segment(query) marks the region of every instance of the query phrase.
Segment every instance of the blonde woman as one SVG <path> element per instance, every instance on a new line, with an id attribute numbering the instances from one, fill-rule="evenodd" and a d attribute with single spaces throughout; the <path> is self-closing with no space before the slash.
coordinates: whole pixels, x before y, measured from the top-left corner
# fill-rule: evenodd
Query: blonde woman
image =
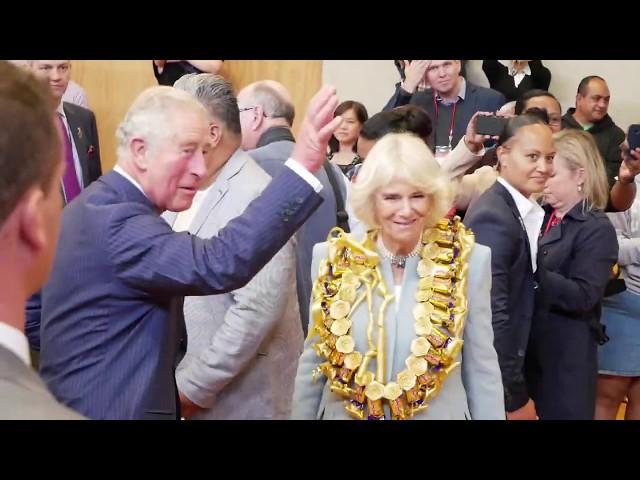
<path id="1" fill-rule="evenodd" d="M 293 402 L 293 419 L 504 419 L 505 414 L 500 371 L 493 343 L 490 302 L 490 250 L 474 243 L 473 235 L 457 220 L 442 219 L 451 206 L 452 193 L 448 182 L 426 144 L 416 136 L 402 133 L 385 135 L 370 151 L 352 190 L 351 201 L 355 213 L 370 229 L 364 242 L 358 243 L 337 229 L 327 242 L 315 246 L 312 271 L 315 277 L 308 336 L 298 369 Z"/>
<path id="2" fill-rule="evenodd" d="M 556 149 L 552 173 L 545 185 L 544 194 L 546 213 L 539 242 L 538 263 L 541 291 L 538 315 L 533 323 L 527 360 L 529 388 L 540 419 L 593 419 L 595 410 L 598 344 L 607 340 L 600 324 L 601 304 L 605 288 L 618 255 L 618 245 L 615 229 L 603 211 L 607 203 L 608 187 L 603 161 L 590 134 L 576 130 L 565 130 L 553 135 Z"/>

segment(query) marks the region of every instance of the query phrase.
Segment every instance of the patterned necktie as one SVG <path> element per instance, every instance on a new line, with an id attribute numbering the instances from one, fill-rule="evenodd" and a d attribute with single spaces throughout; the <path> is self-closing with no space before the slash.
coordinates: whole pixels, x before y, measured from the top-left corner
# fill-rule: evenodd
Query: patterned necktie
<path id="1" fill-rule="evenodd" d="M 61 130 L 62 139 L 64 144 L 65 168 L 65 172 L 62 180 L 66 204 L 70 203 L 82 191 L 76 173 L 71 140 L 69 136 L 61 114 L 58 114 L 59 125 Z"/>

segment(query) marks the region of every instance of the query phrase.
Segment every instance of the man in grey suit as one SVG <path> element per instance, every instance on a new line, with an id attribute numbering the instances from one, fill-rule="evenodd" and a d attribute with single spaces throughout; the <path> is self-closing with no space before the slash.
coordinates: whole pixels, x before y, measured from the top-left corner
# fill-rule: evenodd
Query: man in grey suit
<path id="1" fill-rule="evenodd" d="M 185 297 L 184 314 L 188 335 L 187 353 L 176 370 L 176 379 L 181 398 L 183 416 L 195 419 L 287 419 L 290 414 L 294 379 L 303 344 L 303 336 L 298 307 L 295 283 L 295 253 L 293 240 L 289 240 L 267 265 L 244 287 L 225 294 L 202 297 Z M 210 122 L 210 146 L 206 154 L 207 174 L 201 190 L 197 193 L 191 208 L 178 214 L 167 212 L 165 217 L 176 231 L 188 230 L 191 234 L 206 238 L 216 235 L 232 219 L 240 215 L 271 181 L 271 177 L 248 155 L 240 149 L 241 133 L 237 101 L 231 83 L 219 76 L 210 74 L 190 74 L 178 80 L 173 87 L 190 92 L 208 110 Z"/>
<path id="2" fill-rule="evenodd" d="M 0 62 L 0 132 L 0 168 L 4 174 L 0 178 L 0 316 L 0 419 L 80 419 L 81 417 L 57 402 L 31 367 L 27 340 L 24 334 L 25 315 L 24 311 L 27 298 L 42 286 L 48 276 L 57 242 L 62 202 L 58 186 L 64 169 L 58 132 L 52 118 L 50 94 L 33 77 L 6 62 Z"/>
<path id="3" fill-rule="evenodd" d="M 276 177 L 282 170 L 284 163 L 291 154 L 295 145 L 295 140 L 291 131 L 295 114 L 293 102 L 290 94 L 282 84 L 271 80 L 252 83 L 238 93 L 238 102 L 242 132 L 242 147 L 271 177 Z M 314 174 L 323 187 L 320 194 L 324 200 L 322 204 L 309 218 L 296 234 L 296 276 L 298 297 L 303 329 L 306 335 L 307 331 L 311 290 L 311 258 L 314 244 L 326 241 L 330 230 L 338 224 L 337 215 L 338 203 L 346 203 L 348 182 L 338 167 L 326 161 L 324 167 Z M 337 189 L 334 189 L 328 175 L 332 175 Z M 337 197 L 341 196 L 342 202 Z"/>

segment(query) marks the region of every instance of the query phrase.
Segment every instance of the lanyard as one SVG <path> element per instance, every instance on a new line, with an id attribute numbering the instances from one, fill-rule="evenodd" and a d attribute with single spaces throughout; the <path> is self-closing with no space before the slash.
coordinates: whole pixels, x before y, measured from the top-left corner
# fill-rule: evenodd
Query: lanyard
<path id="1" fill-rule="evenodd" d="M 455 124 L 455 115 L 458 101 L 453 104 L 451 115 L 450 127 L 449 132 L 449 145 L 448 143 L 449 150 L 451 150 L 453 137 L 453 133 Z M 436 125 L 439 117 L 439 103 L 437 100 L 435 92 L 434 91 L 433 97 L 434 101 L 434 105 L 436 120 Z"/>

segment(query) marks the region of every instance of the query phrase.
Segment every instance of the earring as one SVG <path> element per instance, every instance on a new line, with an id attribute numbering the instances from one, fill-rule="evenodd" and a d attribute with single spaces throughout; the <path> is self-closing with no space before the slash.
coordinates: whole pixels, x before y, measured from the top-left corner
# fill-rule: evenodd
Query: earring
<path id="1" fill-rule="evenodd" d="M 578 192 L 582 192 L 582 184 L 578 184 L 577 188 L 578 190 Z"/>

